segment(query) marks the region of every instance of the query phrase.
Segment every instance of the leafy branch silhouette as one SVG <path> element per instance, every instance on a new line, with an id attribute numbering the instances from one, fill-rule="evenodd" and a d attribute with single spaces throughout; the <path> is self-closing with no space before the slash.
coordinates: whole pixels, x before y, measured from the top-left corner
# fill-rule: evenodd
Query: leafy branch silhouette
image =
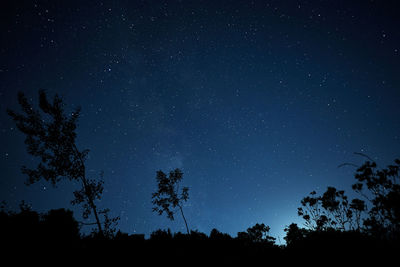
<path id="1" fill-rule="evenodd" d="M 153 211 L 161 215 L 165 212 L 170 220 L 174 220 L 175 209 L 178 208 L 180 212 L 185 223 L 186 229 L 188 234 L 190 233 L 188 225 L 185 217 L 183 211 L 183 203 L 187 201 L 189 197 L 189 188 L 184 186 L 180 192 L 179 188 L 179 184 L 183 178 L 183 174 L 180 169 L 176 169 L 171 171 L 168 176 L 163 172 L 161 170 L 157 172 L 156 179 L 158 188 L 156 192 L 152 194 Z"/>
<path id="2" fill-rule="evenodd" d="M 105 232 L 110 232 L 110 224 L 105 224 L 104 230 L 98 215 L 103 214 L 107 220 L 108 209 L 103 210 L 99 210 L 94 202 L 101 199 L 104 187 L 104 183 L 102 174 L 100 179 L 91 179 L 87 178 L 85 168 L 85 161 L 89 152 L 89 149 L 79 150 L 76 144 L 76 135 L 77 122 L 80 115 L 81 108 L 79 107 L 67 115 L 64 109 L 65 105 L 61 97 L 56 94 L 51 103 L 48 99 L 45 90 L 39 90 L 39 110 L 34 109 L 22 92 L 18 92 L 18 101 L 24 114 L 20 114 L 10 109 L 6 110 L 15 122 L 18 129 L 25 134 L 25 142 L 28 153 L 40 159 L 40 161 L 36 168 L 29 168 L 22 165 L 22 172 L 28 176 L 27 185 L 30 185 L 43 179 L 49 182 L 54 186 L 63 179 L 67 179 L 71 181 L 80 181 L 81 185 L 80 189 L 73 192 L 75 198 L 70 202 L 74 205 L 79 204 L 83 205 L 83 216 L 86 220 L 93 212 L 100 237 L 104 236 Z M 118 218 L 114 218 L 112 221 L 116 222 Z"/>

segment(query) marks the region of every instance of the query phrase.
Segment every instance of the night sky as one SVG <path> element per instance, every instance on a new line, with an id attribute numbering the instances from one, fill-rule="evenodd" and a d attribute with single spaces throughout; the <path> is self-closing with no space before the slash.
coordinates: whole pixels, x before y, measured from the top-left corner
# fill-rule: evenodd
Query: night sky
<path id="1" fill-rule="evenodd" d="M 18 111 L 17 92 L 22 90 L 37 108 L 38 89 L 45 89 L 50 97 L 57 93 L 63 96 L 68 111 L 77 106 L 82 106 L 77 138 L 79 149 L 90 148 L 86 175 L 95 177 L 104 170 L 105 190 L 99 208 L 111 208 L 111 215 L 122 217 L 117 228 L 124 232 L 149 234 L 159 228 L 185 232 L 184 223 L 179 214 L 171 221 L 152 212 L 151 194 L 156 190 L 155 171 L 181 168 L 185 174 L 181 185 L 189 186 L 189 201 L 183 206 L 189 227 L 207 233 L 214 227 L 233 236 L 256 223 L 264 223 L 271 227 L 271 234 L 283 241 L 285 226 L 293 222 L 302 223 L 296 213 L 301 199 L 314 189 L 321 193 L 330 185 L 349 191 L 354 180 L 352 167 L 337 168 L 344 162 L 362 163 L 365 159 L 352 153 L 365 153 L 384 167 L 400 156 L 400 8 L 390 1 L 244 1 L 3 1 L 0 10 L 0 200 L 6 201 L 9 209 L 16 209 L 22 199 L 31 204 L 34 210 L 43 211 L 62 207 L 72 209 L 78 220 L 82 220 L 80 208 L 71 205 L 72 191 L 80 186 L 65 180 L 55 188 L 43 181 L 30 186 L 25 186 L 26 177 L 19 171 L 22 165 L 33 167 L 38 162 L 26 152 L 24 138 L 6 112 L 7 107 Z"/>

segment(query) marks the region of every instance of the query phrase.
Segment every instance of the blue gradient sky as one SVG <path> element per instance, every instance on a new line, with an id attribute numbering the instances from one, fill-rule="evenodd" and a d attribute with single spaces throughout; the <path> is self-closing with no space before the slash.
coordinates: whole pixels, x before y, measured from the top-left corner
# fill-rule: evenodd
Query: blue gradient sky
<path id="1" fill-rule="evenodd" d="M 24 139 L 6 113 L 6 108 L 18 109 L 16 91 L 22 91 L 37 104 L 37 89 L 45 89 L 51 95 L 57 93 L 63 96 L 68 108 L 83 107 L 78 130 L 78 146 L 91 149 L 87 165 L 88 175 L 94 177 L 104 169 L 105 191 L 100 206 L 111 208 L 112 214 L 122 216 L 118 228 L 129 233 L 150 233 L 159 228 L 185 232 L 182 219 L 178 216 L 174 222 L 152 213 L 151 194 L 156 188 L 155 175 L 157 170 L 167 171 L 179 167 L 184 171 L 183 184 L 190 187 L 190 198 L 184 208 L 190 228 L 208 233 L 214 227 L 233 236 L 258 222 L 270 225 L 272 235 L 283 240 L 283 228 L 293 222 L 300 222 L 296 212 L 302 198 L 314 189 L 321 193 L 329 185 L 350 191 L 354 169 L 336 167 L 343 162 L 363 162 L 354 152 L 366 153 L 384 167 L 399 156 L 400 138 L 400 112 L 398 106 L 400 98 L 400 42 L 399 21 L 395 1 L 102 1 L 35 1 L 19 3 L 7 0 L 1 10 L 0 81 L 0 157 L 1 177 L 0 200 L 5 200 L 12 209 L 23 199 L 41 211 L 62 207 L 73 209 L 80 219 L 80 209 L 69 204 L 76 184 L 62 183 L 55 189 L 43 182 L 27 187 L 19 166 L 34 164 L 35 160 L 25 152 Z"/>

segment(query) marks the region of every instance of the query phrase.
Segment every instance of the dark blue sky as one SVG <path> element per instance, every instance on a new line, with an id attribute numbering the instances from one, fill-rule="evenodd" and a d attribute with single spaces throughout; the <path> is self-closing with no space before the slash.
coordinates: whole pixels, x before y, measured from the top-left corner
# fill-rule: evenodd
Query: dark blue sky
<path id="1" fill-rule="evenodd" d="M 0 200 L 5 200 L 13 210 L 23 198 L 37 210 L 65 207 L 73 209 L 80 219 L 79 209 L 69 204 L 75 184 L 64 182 L 54 189 L 44 182 L 27 187 L 19 166 L 34 164 L 34 160 L 26 153 L 23 136 L 6 113 L 6 108 L 18 109 L 16 94 L 22 90 L 36 104 L 38 89 L 45 89 L 51 95 L 57 93 L 63 96 L 69 108 L 80 105 L 82 109 L 78 132 L 78 147 L 91 149 L 87 165 L 88 175 L 94 177 L 104 169 L 105 190 L 101 206 L 111 208 L 112 214 L 121 216 L 119 227 L 123 232 L 148 234 L 159 228 L 185 231 L 182 219 L 178 215 L 174 222 L 152 213 L 151 194 L 156 188 L 155 175 L 157 170 L 183 169 L 184 175 L 183 184 L 190 187 L 190 199 L 184 207 L 190 228 L 208 233 L 213 228 L 235 235 L 258 222 L 270 225 L 273 236 L 283 238 L 283 228 L 292 222 L 300 222 L 296 213 L 301 199 L 314 189 L 321 193 L 329 185 L 348 190 L 354 181 L 352 168 L 336 168 L 343 162 L 363 162 L 354 152 L 366 153 L 384 167 L 399 155 L 400 141 L 400 19 L 395 1 L 92 1 L 7 1 L 1 7 L 0 84 Z"/>

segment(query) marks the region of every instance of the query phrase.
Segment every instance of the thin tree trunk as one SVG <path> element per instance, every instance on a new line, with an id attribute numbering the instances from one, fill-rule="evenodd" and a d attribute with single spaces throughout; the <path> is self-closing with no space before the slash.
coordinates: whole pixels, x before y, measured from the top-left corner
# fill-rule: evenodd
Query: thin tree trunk
<path id="1" fill-rule="evenodd" d="M 95 217 L 96 223 L 97 224 L 99 233 L 102 238 L 103 236 L 103 232 L 100 220 L 98 216 L 96 205 L 95 205 L 93 200 L 90 194 L 90 192 L 87 192 L 90 190 L 87 184 L 87 182 L 85 176 L 83 176 L 82 179 L 83 184 L 85 189 L 85 193 L 87 197 L 88 201 L 88 203 L 92 209 Z"/>
<path id="2" fill-rule="evenodd" d="M 102 238 L 103 236 L 103 232 L 101 224 L 97 211 L 96 205 L 94 203 L 93 199 L 90 198 L 92 197 L 88 197 L 89 203 L 89 204 L 91 207 L 93 211 L 98 228 L 99 233 Z"/>
<path id="3" fill-rule="evenodd" d="M 94 203 L 93 204 L 93 200 L 90 200 L 91 203 L 90 204 L 92 208 L 96 221 L 98 227 L 99 233 L 101 236 L 102 238 L 104 235 L 101 224 L 100 220 L 98 216 L 97 209 Z"/>
<path id="4" fill-rule="evenodd" d="M 88 200 L 88 204 L 89 204 L 93 211 L 100 236 L 103 237 L 104 235 L 99 217 L 98 216 L 96 205 L 95 205 L 93 200 L 89 191 L 90 190 L 87 183 L 85 172 L 85 167 L 83 159 L 82 159 L 78 150 L 75 144 L 74 143 L 73 147 L 78 158 L 82 166 L 82 171 L 81 178 L 85 191 L 84 191 L 86 195 Z"/>
<path id="5" fill-rule="evenodd" d="M 183 210 L 180 204 L 179 206 L 181 213 L 182 216 L 184 220 L 188 235 L 189 234 L 190 234 L 187 222 L 183 212 Z"/>

